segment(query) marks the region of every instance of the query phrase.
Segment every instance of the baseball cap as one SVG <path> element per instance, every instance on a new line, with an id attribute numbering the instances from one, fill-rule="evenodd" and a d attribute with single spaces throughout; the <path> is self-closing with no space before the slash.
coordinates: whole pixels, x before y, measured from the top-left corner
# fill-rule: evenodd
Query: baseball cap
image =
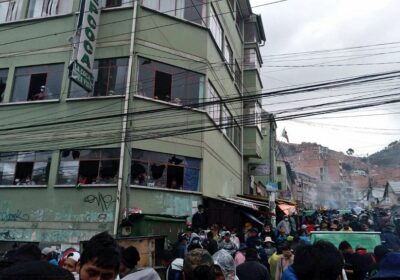
<path id="1" fill-rule="evenodd" d="M 80 253 L 78 252 L 71 252 L 71 253 L 67 255 L 67 259 L 71 259 L 75 261 L 76 262 L 78 262 L 80 259 Z"/>
<path id="2" fill-rule="evenodd" d="M 50 253 L 55 251 L 55 249 L 50 247 L 46 247 L 42 249 L 41 254 L 44 255 L 48 255 Z"/>

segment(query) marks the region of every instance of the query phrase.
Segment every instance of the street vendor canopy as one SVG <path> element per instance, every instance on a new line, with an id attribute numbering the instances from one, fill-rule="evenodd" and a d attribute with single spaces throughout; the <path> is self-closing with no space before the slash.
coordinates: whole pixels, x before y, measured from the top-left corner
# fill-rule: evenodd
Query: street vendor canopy
<path id="1" fill-rule="evenodd" d="M 286 214 L 284 215 L 289 215 L 289 214 L 297 212 L 296 211 L 296 206 L 287 204 L 278 204 L 279 209 L 280 209 Z"/>

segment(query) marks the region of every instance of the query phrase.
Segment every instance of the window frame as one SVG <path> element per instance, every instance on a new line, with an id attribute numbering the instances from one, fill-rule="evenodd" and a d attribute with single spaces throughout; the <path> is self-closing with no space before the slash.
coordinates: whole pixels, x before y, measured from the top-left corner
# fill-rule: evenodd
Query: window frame
<path id="1" fill-rule="evenodd" d="M 70 2 L 63 0 L 29 0 L 29 2 L 27 6 L 26 17 L 27 19 L 44 18 L 48 17 L 64 15 L 72 13 L 73 4 L 72 1 Z M 36 14 L 35 13 L 36 5 L 41 5 L 41 9 L 37 9 L 40 10 L 40 15 Z M 63 4 L 67 6 L 63 7 L 61 5 Z"/>
<path id="2" fill-rule="evenodd" d="M 225 62 L 227 63 L 228 67 L 232 73 L 234 70 L 234 63 L 233 50 L 227 38 L 228 37 L 225 37 L 224 46 L 224 54 Z"/>
<path id="3" fill-rule="evenodd" d="M 10 103 L 29 103 L 49 101 L 57 101 L 61 98 L 65 67 L 65 63 L 55 63 L 51 64 L 31 65 L 26 66 L 22 66 L 15 68 L 12 87 L 11 98 Z M 40 92 L 33 94 L 33 96 L 38 95 L 38 99 L 34 100 L 29 100 L 30 95 L 32 96 L 30 93 L 32 79 L 32 75 L 46 74 L 46 83 L 44 86 L 44 92 L 41 85 Z M 24 100 L 20 100 L 16 99 L 17 78 L 23 79 L 23 77 L 29 77 L 29 84 L 25 88 L 26 91 Z M 58 79 L 57 88 L 49 90 L 49 86 L 50 82 L 49 75 L 52 75 L 58 72 L 58 76 L 52 77 Z M 39 68 L 44 68 L 42 67 L 46 67 L 46 72 L 42 72 L 44 71 Z M 22 74 L 18 74 L 18 70 L 24 73 Z M 55 70 L 57 67 L 61 68 L 57 71 Z M 55 69 L 51 69 L 52 66 Z M 52 96 L 49 98 L 45 97 Z"/>
<path id="4" fill-rule="evenodd" d="M 0 89 L 0 104 L 4 102 L 4 99 L 7 87 L 8 79 L 9 69 L 7 68 L 0 68 L 0 85 L 3 84 L 4 86 L 3 92 L 1 92 L 1 86 Z M 3 78 L 5 78 L 4 82 L 3 79 Z"/>
<path id="5" fill-rule="evenodd" d="M 209 20 L 209 25 L 208 27 L 213 38 L 217 46 L 221 52 L 223 51 L 224 37 L 224 31 L 221 23 L 213 6 L 214 5 L 211 5 L 209 11 L 210 11 Z M 215 31 L 218 31 L 216 32 L 221 34 L 217 34 L 216 35 Z M 221 38 L 216 38 L 217 35 Z M 215 23 L 213 26 L 212 23 Z M 214 29 L 217 28 L 217 30 Z"/>
<path id="6" fill-rule="evenodd" d="M 60 151 L 60 158 L 57 171 L 56 186 L 77 186 L 77 185 L 89 187 L 90 186 L 115 186 L 118 184 L 119 168 L 120 154 L 119 156 L 120 148 L 106 148 L 102 149 L 90 149 L 68 150 L 70 149 Z M 87 162 L 98 163 L 97 171 L 97 175 L 95 180 L 86 178 L 85 177 L 81 178 L 82 174 L 79 174 L 81 170 L 81 162 Z M 106 162 L 113 162 L 117 164 L 114 177 L 108 182 L 104 180 L 108 180 L 101 177 L 102 167 L 102 162 Z M 68 165 L 72 166 L 73 172 L 76 172 L 76 174 L 69 175 L 70 177 L 64 175 L 66 170 L 61 168 Z M 93 156 L 81 155 L 84 153 L 93 154 L 98 156 Z M 115 153 L 114 157 L 107 156 L 107 153 Z M 74 180 L 71 182 L 67 182 L 65 183 L 61 180 Z M 64 157 L 64 153 L 68 155 Z"/>
<path id="7" fill-rule="evenodd" d="M 94 87 L 92 92 L 88 92 L 71 80 L 69 84 L 68 99 L 98 98 L 116 97 L 120 97 L 126 95 L 126 84 L 128 77 L 129 57 L 110 57 L 108 58 L 95 59 L 93 71 L 94 73 Z M 107 80 L 109 80 L 105 83 L 107 86 L 106 95 L 100 95 L 101 91 L 97 91 L 97 86 L 103 83 L 99 83 L 100 69 L 104 68 L 108 73 Z M 115 65 L 111 67 L 109 63 L 107 67 L 100 67 L 100 62 L 108 62 L 110 63 L 114 61 Z M 111 89 L 110 84 L 110 78 L 113 74 L 115 77 L 115 84 L 113 89 Z M 122 71 L 126 74 L 122 77 L 118 77 L 119 71 Z M 116 82 L 120 79 L 124 80 L 120 84 Z M 111 69 L 116 71 L 112 73 Z"/>
<path id="8" fill-rule="evenodd" d="M 213 121 L 217 126 L 219 126 L 221 122 L 221 98 L 215 88 L 210 81 L 209 83 L 208 81 L 207 90 L 207 102 L 214 102 L 211 104 L 206 106 L 206 110 L 208 114 Z"/>
<path id="9" fill-rule="evenodd" d="M 130 184 L 131 187 L 141 187 L 151 189 L 164 190 L 168 191 L 189 192 L 201 192 L 201 159 L 179 155 L 145 150 L 137 149 L 132 149 L 131 171 Z M 177 167 L 183 169 L 182 178 L 182 187 L 172 188 L 168 182 L 170 178 L 168 176 L 168 168 L 175 168 Z M 146 171 L 146 177 L 142 184 L 134 183 L 135 178 L 133 178 L 134 174 L 133 173 L 132 167 L 134 163 L 138 163 L 147 166 Z M 190 186 L 185 185 L 185 177 L 187 170 L 195 170 L 197 178 L 197 185 L 196 190 L 192 190 Z M 151 179 L 152 175 L 150 170 L 152 165 L 159 167 L 164 166 L 161 177 L 157 179 Z M 137 154 L 146 153 L 150 159 L 146 159 L 138 158 Z M 183 159 L 181 163 L 173 163 L 169 161 L 174 157 L 179 160 Z M 186 163 L 192 161 L 196 161 L 198 167 L 192 166 Z M 155 159 L 156 155 L 164 159 L 165 160 Z M 159 185 L 160 179 L 162 178 L 161 183 Z"/>
<path id="10" fill-rule="evenodd" d="M 2 184 L 3 177 L 3 173 L 1 172 L 0 188 L 5 187 L 13 186 L 20 187 L 41 187 L 48 186 L 49 182 L 50 170 L 50 166 L 52 162 L 52 151 L 36 152 L 32 152 L 6 152 L 0 153 L 0 167 L 6 165 L 13 168 L 13 172 L 8 174 L 8 176 L 12 176 L 12 183 L 8 184 Z M 21 178 L 16 178 L 18 174 L 18 166 L 26 165 L 31 164 L 32 166 L 30 171 L 30 175 L 27 175 L 26 180 L 28 180 L 22 183 L 20 182 Z M 35 171 L 37 167 L 41 165 L 41 164 L 45 164 L 45 172 L 41 174 L 40 173 L 35 175 Z M 44 175 L 45 181 L 43 184 L 39 184 L 33 179 L 36 175 L 41 179 Z M 47 156 L 47 160 L 44 159 L 44 156 Z M 9 159 L 3 159 L 7 157 L 7 153 Z M 24 159 L 24 155 L 28 157 Z"/>
<path id="11" fill-rule="evenodd" d="M 4 19 L 3 21 L 1 17 L 0 20 L 0 24 L 3 24 L 17 21 L 21 19 L 22 13 L 22 8 L 25 0 L 2 0 L 4 1 L 0 1 L 0 4 L 5 3 L 6 5 L 8 1 L 7 11 L 4 14 Z M 12 1 L 13 3 L 14 1 L 15 5 L 14 8 L 11 9 L 10 5 Z M 4 7 L 6 6 L 5 4 Z"/>

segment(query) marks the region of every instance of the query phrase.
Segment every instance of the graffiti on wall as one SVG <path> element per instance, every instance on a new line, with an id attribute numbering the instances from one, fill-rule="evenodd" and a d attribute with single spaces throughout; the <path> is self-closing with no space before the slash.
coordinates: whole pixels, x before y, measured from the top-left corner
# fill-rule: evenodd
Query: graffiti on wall
<path id="1" fill-rule="evenodd" d="M 20 210 L 16 210 L 15 212 L 5 211 L 0 211 L 0 221 L 5 222 L 11 222 L 24 221 L 28 221 L 29 219 L 29 214 L 25 213 L 24 213 Z"/>
<path id="2" fill-rule="evenodd" d="M 115 200 L 112 195 L 103 195 L 103 194 L 99 192 L 97 195 L 92 194 L 85 197 L 84 200 L 85 203 L 93 204 L 97 204 L 97 206 L 101 208 L 102 211 L 107 211 L 115 201 Z"/>

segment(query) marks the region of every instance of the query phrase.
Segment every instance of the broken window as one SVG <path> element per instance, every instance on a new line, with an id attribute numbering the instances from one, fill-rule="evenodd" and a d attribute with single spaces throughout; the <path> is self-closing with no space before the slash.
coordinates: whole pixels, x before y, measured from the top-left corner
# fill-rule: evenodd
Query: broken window
<path id="1" fill-rule="evenodd" d="M 205 16 L 206 4 L 205 0 L 143 0 L 142 5 L 148 8 L 153 9 L 165 14 L 187 20 L 197 24 L 204 25 L 204 20 L 203 20 Z"/>
<path id="2" fill-rule="evenodd" d="M 203 75 L 176 67 L 143 58 L 139 58 L 139 69 L 138 94 L 146 97 L 156 99 L 181 105 L 197 104 L 203 94 L 203 87 L 204 79 Z"/>
<path id="3" fill-rule="evenodd" d="M 28 14 L 28 18 L 36 18 L 66 14 L 71 12 L 72 11 L 72 7 L 73 1 L 47 0 L 30 0 L 29 3 Z"/>
<path id="4" fill-rule="evenodd" d="M 7 82 L 8 70 L 6 69 L 1 70 L 0 68 L 0 103 L 3 102 L 4 96 L 5 91 Z"/>
<path id="5" fill-rule="evenodd" d="M 21 152 L 17 153 L 0 153 L 0 185 L 47 185 L 51 161 L 51 152 Z"/>
<path id="6" fill-rule="evenodd" d="M 116 185 L 118 180 L 119 160 L 119 149 L 101 149 L 99 150 L 63 150 L 61 153 L 61 158 L 58 173 L 57 183 L 60 185 L 73 185 L 80 184 L 84 185 L 88 184 L 107 185 L 109 184 Z"/>
<path id="7" fill-rule="evenodd" d="M 12 100 L 13 102 L 28 101 L 34 101 L 58 99 L 60 95 L 64 66 L 63 64 L 56 64 L 52 65 L 48 65 L 25 67 L 17 68 L 15 72 L 15 76 Z"/>
<path id="8" fill-rule="evenodd" d="M 200 160 L 188 157 L 162 153 L 133 149 L 133 160 L 131 166 L 131 184 L 152 187 L 164 188 L 180 190 L 195 191 L 199 191 L 200 169 Z"/>
<path id="9" fill-rule="evenodd" d="M 21 11 L 23 4 L 23 0 L 0 0 L 0 23 L 11 22 L 17 20 L 21 18 Z"/>
<path id="10" fill-rule="evenodd" d="M 107 96 L 122 95 L 125 93 L 127 74 L 128 62 L 128 58 L 109 58 L 105 59 L 95 60 L 93 72 L 95 83 L 93 92 L 89 93 L 73 82 L 71 84 L 71 88 L 70 92 L 69 97 L 73 98 L 88 97 Z"/>

